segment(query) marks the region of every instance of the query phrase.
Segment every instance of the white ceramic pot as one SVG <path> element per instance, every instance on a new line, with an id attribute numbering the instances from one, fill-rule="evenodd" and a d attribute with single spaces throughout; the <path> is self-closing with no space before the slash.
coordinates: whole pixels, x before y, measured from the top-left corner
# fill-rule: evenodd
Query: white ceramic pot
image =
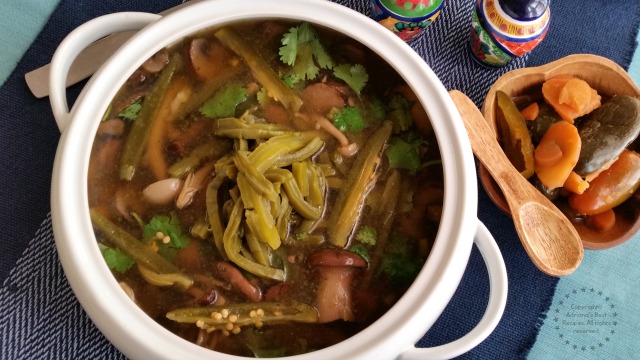
<path id="1" fill-rule="evenodd" d="M 87 176 L 90 150 L 100 119 L 117 91 L 133 71 L 158 50 L 200 29 L 242 19 L 283 18 L 303 20 L 340 31 L 368 46 L 390 63 L 403 76 L 426 107 L 436 133 L 442 156 L 445 180 L 445 196 L 441 223 L 435 244 L 420 274 L 408 291 L 388 312 L 368 328 L 347 340 L 328 348 L 293 358 L 298 359 L 413 359 L 450 358 L 468 351 L 488 336 L 498 323 L 506 302 L 507 280 L 504 262 L 492 236 L 477 219 L 477 188 L 475 167 L 471 148 L 458 112 L 440 81 L 418 55 L 399 38 L 366 16 L 331 2 L 319 0 L 217 0 L 198 2 L 165 17 L 142 13 L 117 13 L 95 19 L 74 30 L 57 49 L 51 64 L 50 99 L 54 115 L 62 133 L 54 164 L 51 199 L 53 228 L 60 259 L 73 291 L 92 320 L 111 342 L 130 358 L 151 359 L 237 359 L 232 356 L 214 352 L 183 340 L 158 325 L 133 303 L 121 289 L 102 259 L 90 221 L 87 191 Z M 452 297 L 465 270 L 474 241 L 484 257 L 490 276 L 490 298 L 485 315 L 473 331 L 456 341 L 436 348 L 420 349 L 414 345 L 433 324 Z M 113 55 L 90 80 L 69 112 L 66 98 L 65 80 L 71 64 L 81 50 L 95 40 L 115 32 L 142 29 Z"/>

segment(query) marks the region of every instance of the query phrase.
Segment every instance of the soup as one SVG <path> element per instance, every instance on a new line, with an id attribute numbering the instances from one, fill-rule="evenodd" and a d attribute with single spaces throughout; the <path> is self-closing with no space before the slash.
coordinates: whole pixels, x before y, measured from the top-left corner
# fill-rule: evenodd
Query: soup
<path id="1" fill-rule="evenodd" d="M 442 168 L 437 144 L 425 110 L 399 74 L 366 47 L 333 31 L 306 23 L 267 20 L 237 23 L 204 31 L 158 52 L 129 77 L 105 112 L 92 148 L 88 179 L 91 218 L 104 259 L 127 295 L 154 320 L 177 335 L 211 350 L 248 357 L 277 357 L 305 353 L 336 344 L 367 327 L 392 307 L 414 280 L 427 257 L 438 229 L 444 192 Z"/>

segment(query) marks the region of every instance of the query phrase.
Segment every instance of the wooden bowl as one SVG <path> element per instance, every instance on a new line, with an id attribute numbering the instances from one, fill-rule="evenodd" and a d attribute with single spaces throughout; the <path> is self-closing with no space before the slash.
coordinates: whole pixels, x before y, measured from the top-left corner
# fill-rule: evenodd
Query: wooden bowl
<path id="1" fill-rule="evenodd" d="M 496 118 L 495 111 L 497 106 L 496 91 L 501 90 L 513 98 L 536 92 L 540 94 L 540 87 L 545 80 L 560 74 L 573 75 L 586 81 L 605 98 L 615 95 L 627 95 L 640 97 L 640 90 L 626 71 L 613 61 L 599 56 L 587 54 L 578 54 L 568 56 L 542 66 L 514 70 L 505 74 L 497 80 L 487 93 L 482 110 L 484 117 L 495 132 L 496 128 Z M 607 249 L 618 245 L 630 239 L 640 228 L 640 198 L 637 193 L 628 200 L 615 208 L 616 220 L 614 228 L 605 232 L 598 232 L 588 227 L 583 222 L 573 222 L 583 242 L 584 248 L 595 250 Z M 509 214 L 509 208 L 500 189 L 485 167 L 479 164 L 479 175 L 481 183 L 491 200 L 504 212 Z M 636 151 L 640 150 L 640 140 L 636 140 L 631 146 Z"/>

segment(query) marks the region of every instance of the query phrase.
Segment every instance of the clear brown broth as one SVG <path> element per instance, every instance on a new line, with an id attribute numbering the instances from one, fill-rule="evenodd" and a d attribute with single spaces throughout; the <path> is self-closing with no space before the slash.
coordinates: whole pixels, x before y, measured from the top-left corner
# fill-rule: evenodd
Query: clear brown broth
<path id="1" fill-rule="evenodd" d="M 217 299 L 206 305 L 220 305 L 221 298 L 227 304 L 252 302 L 225 280 L 211 263 L 227 260 L 214 245 L 213 235 L 209 231 L 203 240 L 189 234 L 191 254 L 186 257 L 187 249 L 173 250 L 168 259 L 184 273 L 198 279 L 214 279 L 214 283 L 196 280 L 189 291 L 172 286 L 156 286 L 146 281 L 135 265 L 123 272 L 113 271 L 114 276 L 133 291 L 137 305 L 158 323 L 183 338 L 220 352 L 250 357 L 259 356 L 275 357 L 308 352 L 330 346 L 354 335 L 383 315 L 404 293 L 417 273 L 400 283 L 373 266 L 356 270 L 350 289 L 353 319 L 309 324 L 290 322 L 243 327 L 238 334 L 227 334 L 219 330 L 207 333 L 192 324 L 183 324 L 167 319 L 167 312 L 180 308 L 203 306 L 203 293 L 216 294 Z M 131 180 L 121 180 L 118 165 L 124 143 L 132 126 L 132 121 L 122 120 L 118 112 L 134 98 L 133 94 L 147 94 L 159 75 L 153 74 L 142 76 L 137 71 L 122 88 L 112 102 L 112 107 L 105 118 L 121 121 L 125 128 L 121 134 L 99 132 L 93 146 L 88 179 L 90 207 L 102 214 L 117 226 L 145 244 L 150 243 L 144 236 L 136 217 L 144 223 L 157 215 L 175 215 L 187 235 L 193 225 L 207 216 L 206 185 L 198 191 L 188 206 L 178 210 L 174 202 L 163 205 L 150 204 L 142 194 L 144 188 L 159 180 L 144 157 Z M 420 265 L 424 262 L 437 232 L 443 193 L 442 172 L 436 140 L 431 131 L 420 134 L 412 128 L 400 136 L 412 132 L 425 141 L 420 147 L 421 164 L 428 164 L 414 172 L 400 169 L 402 189 L 394 209 L 397 213 L 386 247 L 393 246 L 393 241 L 406 241 L 415 261 Z M 321 249 L 338 248 L 327 240 L 328 218 L 334 208 L 339 189 L 329 187 L 325 196 L 325 211 L 315 230 L 307 234 L 326 239 L 319 243 L 306 242 L 295 234 L 301 220 L 294 210 L 288 234 L 278 249 L 269 251 L 276 267 L 285 268 L 287 289 L 275 299 L 282 304 L 299 302 L 315 306 L 319 272 L 307 264 L 307 259 Z M 328 29 L 314 27 L 328 53 L 336 59 L 362 64 L 367 69 L 369 80 L 360 98 L 352 93 L 345 96 L 364 102 L 375 97 L 386 99 L 399 93 L 392 91 L 405 84 L 404 80 L 378 56 L 360 44 Z M 279 60 L 278 51 L 282 32 L 297 24 L 280 21 L 254 21 L 234 24 L 230 27 L 254 48 L 273 69 L 281 72 L 286 66 Z M 380 216 L 376 217 L 373 210 L 380 198 L 391 172 L 388 158 L 381 153 L 375 175 L 378 179 L 375 186 L 368 191 L 347 246 L 347 251 L 359 243 L 354 234 L 365 224 L 377 229 L 385 220 Z M 217 136 L 210 131 L 198 131 L 181 151 L 168 139 L 161 152 L 168 164 L 175 163 L 199 145 L 208 142 L 219 144 L 231 141 Z M 204 119 L 194 110 L 173 121 L 165 138 L 178 138 L 200 121 L 214 123 L 217 119 Z M 330 160 L 339 145 L 335 139 L 323 134 L 324 146 L 312 158 L 313 163 L 337 168 Z M 199 37 L 215 42 L 212 29 L 195 35 L 168 49 L 170 53 L 186 54 L 191 41 Z M 380 125 L 376 123 L 357 133 L 346 133 L 347 138 L 362 148 Z M 264 294 L 281 282 L 242 272 Z M 187 62 L 178 70 L 195 89 L 203 86 Z M 338 82 L 327 70 L 321 70 L 321 77 L 298 84 L 295 91 L 301 92 L 307 85 L 321 81 Z M 232 80 L 243 84 L 258 83 L 250 71 L 240 71 Z M 96 234 L 99 242 L 114 249 L 119 248 L 97 227 Z M 257 102 L 248 99 L 237 106 L 235 116 L 240 116 Z M 351 169 L 359 154 L 344 159 L 343 168 Z M 257 118 L 265 115 L 264 109 L 258 108 L 253 111 Z M 363 245 L 370 255 L 375 253 L 375 246 Z M 294 130 L 307 130 L 294 123 L 289 125 Z M 235 185 L 230 179 L 223 188 L 228 189 Z M 343 178 L 337 169 L 336 174 L 328 177 Z"/>

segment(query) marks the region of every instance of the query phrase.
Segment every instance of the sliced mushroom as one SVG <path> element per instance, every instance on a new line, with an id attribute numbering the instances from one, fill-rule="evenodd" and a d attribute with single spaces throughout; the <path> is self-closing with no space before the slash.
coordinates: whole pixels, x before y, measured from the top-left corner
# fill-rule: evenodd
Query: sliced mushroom
<path id="1" fill-rule="evenodd" d="M 342 109 L 346 104 L 343 95 L 337 88 L 328 84 L 321 82 L 309 85 L 305 88 L 302 95 L 302 98 L 304 105 L 303 111 L 311 112 L 319 114 L 327 114 L 334 108 Z"/>
<path id="2" fill-rule="evenodd" d="M 192 68 L 198 77 L 202 80 L 206 80 L 211 79 L 220 74 L 225 67 L 225 59 L 231 56 L 229 50 L 217 41 L 203 38 L 196 38 L 191 41 L 188 49 L 189 61 Z"/>
<path id="3" fill-rule="evenodd" d="M 315 305 L 319 315 L 319 322 L 324 323 L 331 322 L 336 320 L 353 321 L 354 317 L 352 306 L 352 281 L 358 269 L 366 268 L 367 264 L 366 261 L 356 254 L 347 250 L 331 249 L 324 249 L 313 254 L 308 258 L 307 263 L 315 272 L 318 278 L 318 284 Z"/>
<path id="4" fill-rule="evenodd" d="M 168 50 L 163 48 L 142 64 L 141 69 L 145 71 L 149 75 L 155 74 L 159 72 L 168 64 L 169 60 L 169 54 Z"/>

